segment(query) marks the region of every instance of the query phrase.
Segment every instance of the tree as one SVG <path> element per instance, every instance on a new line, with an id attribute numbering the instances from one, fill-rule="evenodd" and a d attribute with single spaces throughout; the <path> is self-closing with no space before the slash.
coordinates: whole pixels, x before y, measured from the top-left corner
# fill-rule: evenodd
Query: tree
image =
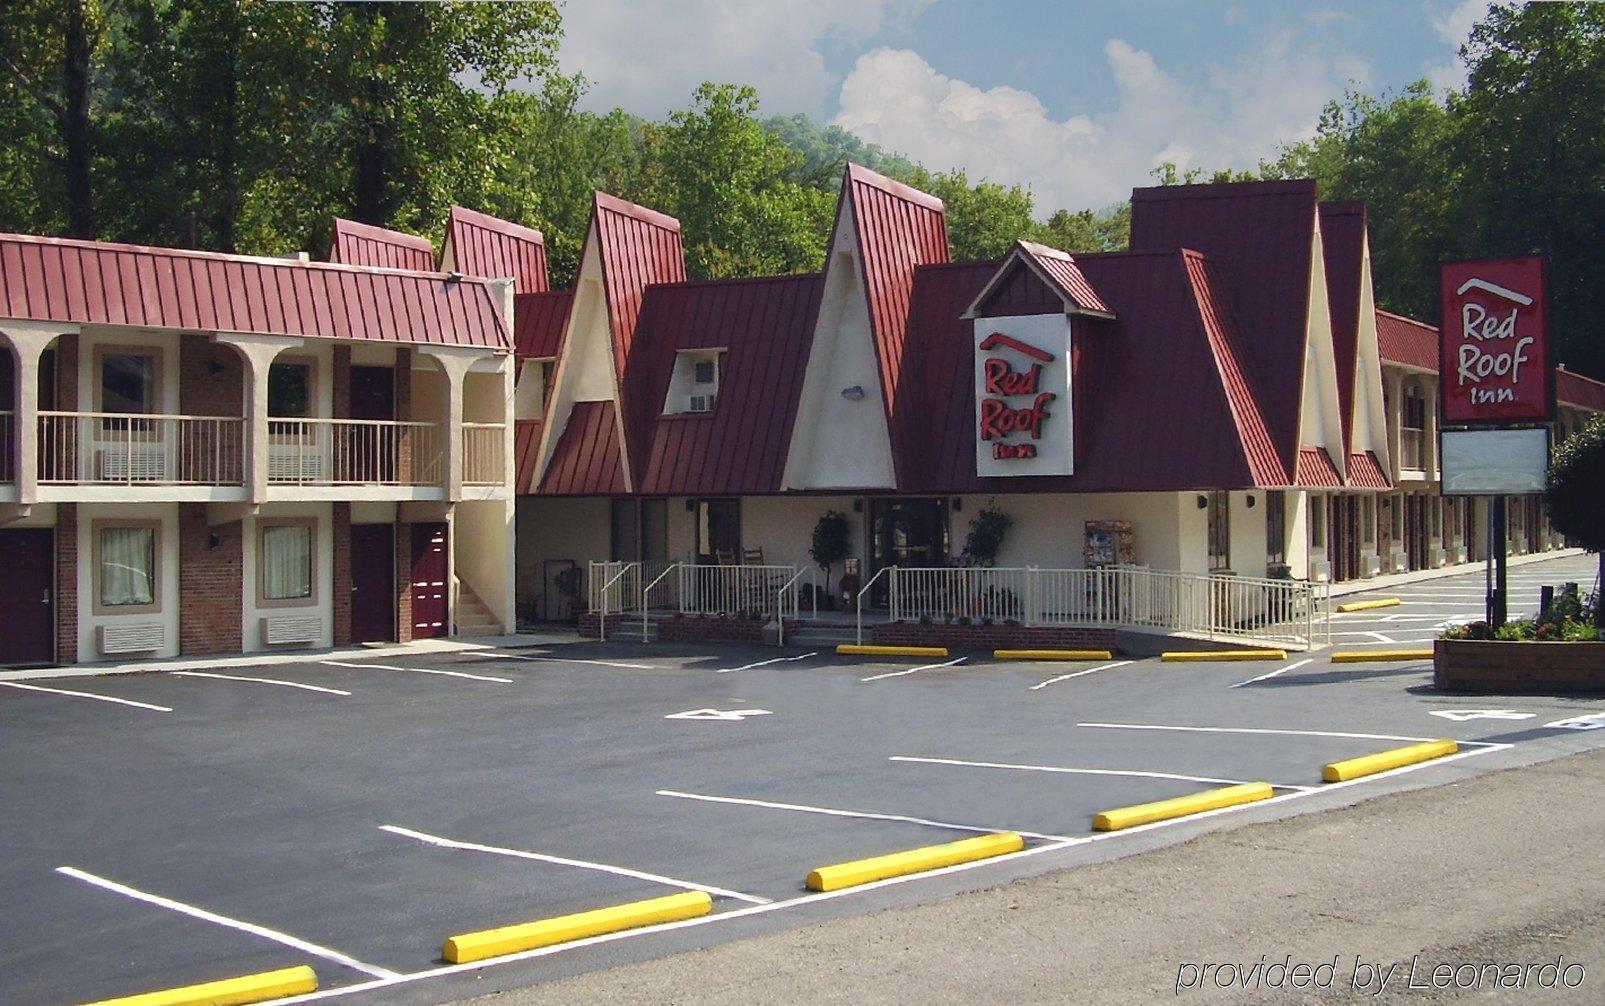
<path id="1" fill-rule="evenodd" d="M 1599 555 L 1600 573 L 1595 599 L 1595 625 L 1605 628 L 1605 504 L 1605 415 L 1595 415 L 1582 429 L 1555 448 L 1550 469 L 1545 504 L 1551 524 L 1560 533 L 1578 541 L 1583 547 Z"/>

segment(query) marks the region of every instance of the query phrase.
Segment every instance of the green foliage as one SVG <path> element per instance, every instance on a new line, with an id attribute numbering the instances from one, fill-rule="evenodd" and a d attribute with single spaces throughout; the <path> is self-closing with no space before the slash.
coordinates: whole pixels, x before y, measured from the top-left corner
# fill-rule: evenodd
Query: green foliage
<path id="1" fill-rule="evenodd" d="M 1544 505 L 1553 528 L 1599 555 L 1602 575 L 1600 589 L 1595 599 L 1594 614 L 1596 624 L 1605 626 L 1605 502 L 1605 427 L 1605 415 L 1595 415 L 1581 430 L 1556 447 L 1553 451 Z"/>
<path id="2" fill-rule="evenodd" d="M 989 501 L 988 505 L 981 510 L 969 522 L 967 536 L 961 555 L 974 565 L 989 566 L 995 562 L 1007 531 L 1014 525 L 1014 517 L 996 506 L 994 501 Z"/>
<path id="3" fill-rule="evenodd" d="M 828 510 L 818 519 L 812 533 L 810 555 L 828 577 L 830 569 L 851 554 L 850 527 L 848 516 L 840 511 Z"/>
<path id="4" fill-rule="evenodd" d="M 1522 619 L 1509 621 L 1497 629 L 1493 629 L 1485 622 L 1479 621 L 1446 628 L 1440 638 L 1451 640 L 1493 640 L 1511 642 L 1597 642 L 1600 638 L 1599 628 L 1585 620 L 1568 616 L 1564 618 L 1541 621 Z"/>

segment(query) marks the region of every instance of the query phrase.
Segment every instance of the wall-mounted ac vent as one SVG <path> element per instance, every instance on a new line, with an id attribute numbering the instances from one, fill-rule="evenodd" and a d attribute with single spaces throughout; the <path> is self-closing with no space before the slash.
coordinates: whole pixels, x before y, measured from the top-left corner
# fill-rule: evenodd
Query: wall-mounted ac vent
<path id="1" fill-rule="evenodd" d="M 689 399 L 689 412 L 696 413 L 707 413 L 713 410 L 715 400 L 715 396 L 711 395 L 692 395 Z"/>
<path id="2" fill-rule="evenodd" d="M 263 617 L 261 621 L 262 642 L 267 645 L 275 645 L 295 643 L 316 643 L 321 635 L 322 624 L 321 615 L 283 615 Z"/>
<path id="3" fill-rule="evenodd" d="M 159 621 L 107 623 L 99 626 L 99 650 L 104 655 L 153 652 L 162 649 L 165 635 L 163 624 Z"/>

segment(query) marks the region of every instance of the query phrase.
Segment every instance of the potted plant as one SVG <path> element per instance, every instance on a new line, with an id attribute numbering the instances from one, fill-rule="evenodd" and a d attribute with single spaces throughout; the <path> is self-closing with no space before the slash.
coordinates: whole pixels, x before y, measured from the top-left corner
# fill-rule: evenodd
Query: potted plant
<path id="1" fill-rule="evenodd" d="M 826 581 L 826 588 L 821 597 L 821 609 L 833 606 L 833 596 L 828 589 L 831 569 L 837 563 L 847 558 L 851 552 L 851 530 L 849 520 L 845 513 L 829 509 L 818 519 L 812 533 L 810 555 L 823 571 Z"/>
<path id="2" fill-rule="evenodd" d="M 969 529 L 961 555 L 962 559 L 969 565 L 989 567 L 995 563 L 1006 533 L 1014 523 L 1012 516 L 997 507 L 994 500 L 990 500 L 969 522 Z"/>

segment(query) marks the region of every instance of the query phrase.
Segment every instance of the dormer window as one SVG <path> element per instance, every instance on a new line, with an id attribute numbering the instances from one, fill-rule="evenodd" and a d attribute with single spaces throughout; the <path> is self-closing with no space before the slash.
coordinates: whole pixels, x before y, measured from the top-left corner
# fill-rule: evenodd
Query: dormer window
<path id="1" fill-rule="evenodd" d="M 677 353 L 663 412 L 667 414 L 692 414 L 711 413 L 715 409 L 722 371 L 723 349 L 682 350 Z"/>

